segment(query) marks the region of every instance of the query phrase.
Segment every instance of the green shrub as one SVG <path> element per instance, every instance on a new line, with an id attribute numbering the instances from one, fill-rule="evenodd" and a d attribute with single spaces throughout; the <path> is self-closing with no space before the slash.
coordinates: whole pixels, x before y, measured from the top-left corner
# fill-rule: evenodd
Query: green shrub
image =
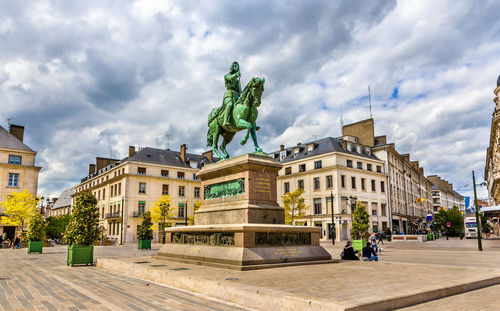
<path id="1" fill-rule="evenodd" d="M 45 224 L 43 219 L 40 213 L 36 213 L 30 218 L 29 222 L 28 231 L 26 237 L 29 241 L 43 241 L 45 237 Z"/>
<path id="2" fill-rule="evenodd" d="M 153 236 L 153 232 L 152 228 L 153 224 L 150 212 L 145 212 L 143 215 L 143 219 L 141 225 L 139 226 L 138 233 L 138 239 L 141 240 L 152 240 Z"/>
<path id="3" fill-rule="evenodd" d="M 65 241 L 69 244 L 72 244 L 86 246 L 92 245 L 99 237 L 99 211 L 96 205 L 97 201 L 95 197 L 88 190 L 80 193 L 76 199 L 69 223 L 68 224 L 64 236 Z"/>
<path id="4" fill-rule="evenodd" d="M 368 231 L 369 229 L 369 216 L 366 210 L 365 206 L 361 205 L 361 203 L 357 202 L 355 210 L 354 210 L 352 227 L 351 232 L 351 238 L 354 240 L 367 240 L 370 236 Z"/>

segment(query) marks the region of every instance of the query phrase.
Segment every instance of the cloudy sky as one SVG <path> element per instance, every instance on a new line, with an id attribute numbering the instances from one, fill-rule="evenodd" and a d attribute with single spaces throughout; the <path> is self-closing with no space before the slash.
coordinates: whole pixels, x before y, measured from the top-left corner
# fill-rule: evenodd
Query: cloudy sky
<path id="1" fill-rule="evenodd" d="M 460 193 L 469 195 L 471 188 L 471 170 L 475 170 L 479 181 L 483 179 L 493 104 L 493 93 L 500 70 L 500 1 L 494 1 L 225 1 L 16 1 L 0 0 L 0 124 L 7 129 L 7 118 L 13 118 L 11 122 L 25 126 L 25 142 L 38 152 L 37 164 L 43 167 L 39 182 L 39 194 L 58 195 L 63 188 L 76 184 L 88 172 L 88 166 L 97 156 L 121 158 L 126 156 L 129 145 L 178 149 L 185 142 L 191 152 L 205 152 L 206 118 L 211 109 L 220 105 L 224 91 L 223 77 L 234 59 L 240 62 L 243 85 L 253 76 L 266 77 L 266 87 L 259 113 L 259 141 L 266 152 L 277 150 L 282 143 L 288 146 L 327 136 L 340 137 L 340 117 L 345 124 L 369 118 L 368 89 L 370 84 L 376 135 L 386 135 L 400 153 L 411 152 L 411 159 L 420 161 L 427 174 L 438 174 L 453 183 Z M 234 154 L 253 151 L 250 144 L 242 148 L 235 145 L 228 148 Z M 484 187 L 479 194 L 486 196 Z"/>

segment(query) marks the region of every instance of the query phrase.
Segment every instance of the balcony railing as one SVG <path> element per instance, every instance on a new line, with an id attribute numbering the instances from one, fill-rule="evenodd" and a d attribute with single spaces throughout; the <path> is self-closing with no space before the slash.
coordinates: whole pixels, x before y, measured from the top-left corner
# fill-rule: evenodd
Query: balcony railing
<path id="1" fill-rule="evenodd" d="M 120 211 L 116 211 L 118 212 L 109 213 L 105 214 L 105 218 L 107 219 L 116 218 L 121 218 L 121 214 Z"/>

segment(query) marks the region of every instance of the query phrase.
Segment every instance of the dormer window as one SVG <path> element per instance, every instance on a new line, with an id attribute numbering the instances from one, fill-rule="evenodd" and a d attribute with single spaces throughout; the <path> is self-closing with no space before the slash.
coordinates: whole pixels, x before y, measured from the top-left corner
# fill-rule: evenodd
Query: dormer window
<path id="1" fill-rule="evenodd" d="M 294 149 L 293 153 L 295 158 L 296 157 L 297 157 L 299 153 L 299 149 L 297 148 L 298 149 Z"/>
<path id="2" fill-rule="evenodd" d="M 279 160 L 282 161 L 286 158 L 286 150 L 282 151 L 281 151 L 279 155 Z"/>
<path id="3" fill-rule="evenodd" d="M 366 149 L 366 153 L 367 155 L 371 155 L 371 150 L 368 146 Z"/>
<path id="4" fill-rule="evenodd" d="M 356 149 L 357 149 L 357 153 L 361 154 L 361 147 L 358 145 Z"/>
<path id="5" fill-rule="evenodd" d="M 352 145 L 349 143 L 347 143 L 347 149 L 350 153 L 352 150 Z"/>

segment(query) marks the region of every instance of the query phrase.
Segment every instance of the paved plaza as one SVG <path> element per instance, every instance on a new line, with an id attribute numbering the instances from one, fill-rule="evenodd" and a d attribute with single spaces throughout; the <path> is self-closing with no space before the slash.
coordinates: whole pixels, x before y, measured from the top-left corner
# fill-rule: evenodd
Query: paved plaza
<path id="1" fill-rule="evenodd" d="M 44 254 L 27 254 L 26 250 L 0 249 L 0 310 L 257 310 L 385 310 L 408 306 L 402 310 L 493 310 L 493 298 L 500 292 L 500 240 L 484 241 L 485 252 L 474 251 L 475 240 L 443 239 L 422 244 L 386 243 L 379 262 L 348 262 L 247 271 L 237 271 L 151 259 L 161 245 L 153 245 L 152 251 L 137 251 L 134 245 L 106 247 L 96 247 L 96 258 L 100 267 L 69 267 L 65 265 L 66 247 L 60 246 L 44 249 Z M 321 243 L 335 258 L 339 257 L 343 244 L 333 246 L 325 242 Z"/>

